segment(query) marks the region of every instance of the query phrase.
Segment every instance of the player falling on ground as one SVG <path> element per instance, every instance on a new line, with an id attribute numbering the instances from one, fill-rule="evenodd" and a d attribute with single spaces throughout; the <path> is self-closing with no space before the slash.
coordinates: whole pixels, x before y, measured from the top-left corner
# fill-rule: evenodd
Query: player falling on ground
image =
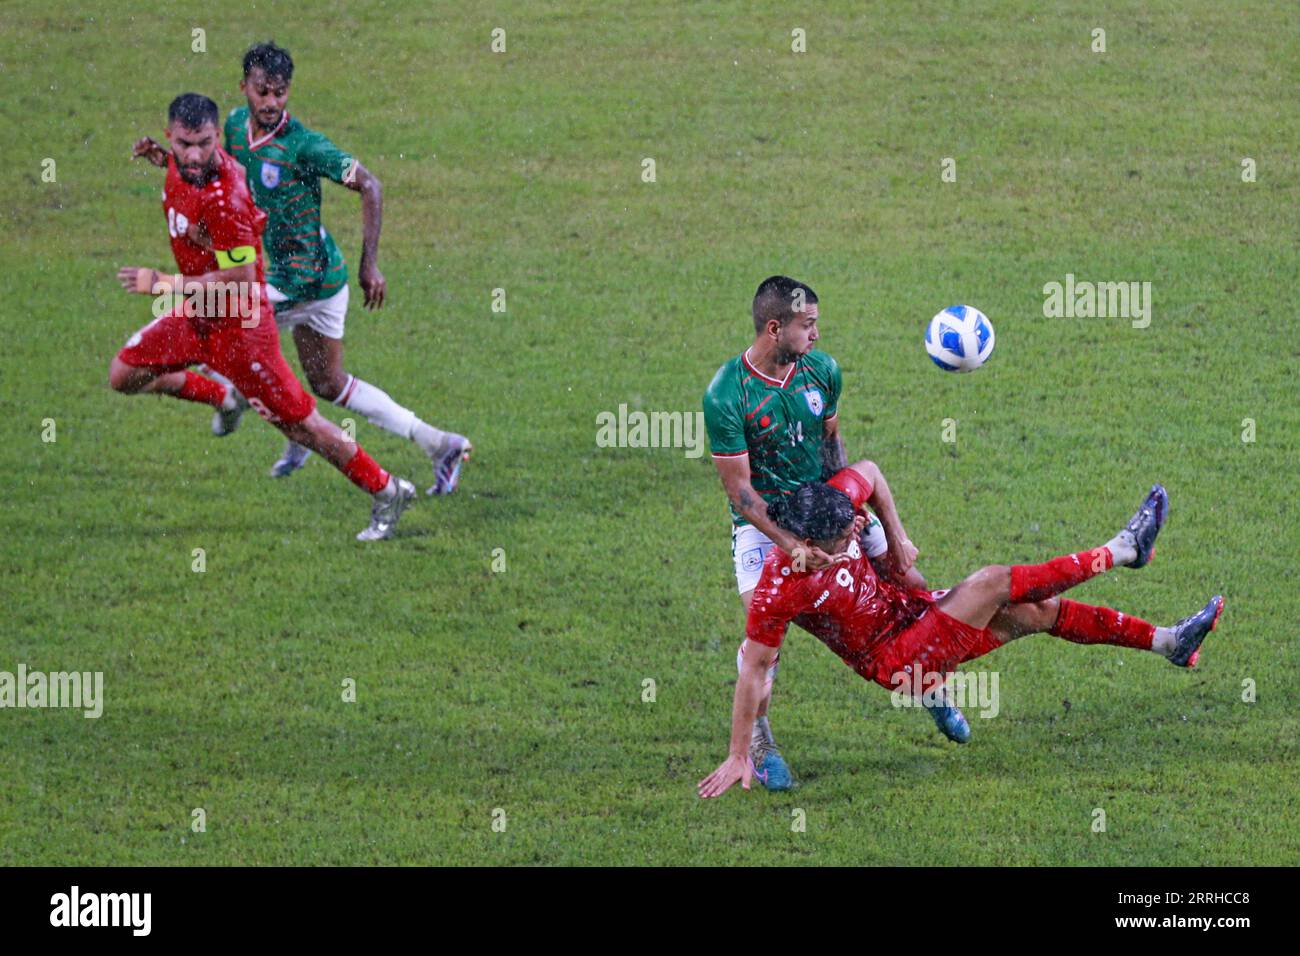
<path id="1" fill-rule="evenodd" d="M 747 350 L 719 368 L 705 394 L 703 404 L 713 460 L 731 505 L 733 565 L 742 604 L 747 611 L 764 562 L 774 542 L 790 554 L 803 545 L 771 520 L 767 507 L 808 481 L 829 477 L 847 464 L 837 415 L 842 373 L 832 356 L 813 348 L 819 339 L 817 295 L 808 285 L 785 276 L 771 276 L 759 284 L 751 306 L 756 338 Z M 877 562 L 881 574 L 917 588 L 925 582 L 913 565 L 917 552 L 894 514 L 885 525 L 869 514 L 861 545 L 869 558 Z M 752 735 L 751 756 L 767 789 L 786 790 L 794 783 L 789 769 L 774 741 L 767 712 L 778 664 L 774 657 L 759 705 Z M 961 742 L 969 738 L 969 725 L 956 707 L 945 701 L 927 707 L 948 738 Z M 814 548 L 803 557 L 808 570 L 820 570 L 832 564 L 832 556 Z"/>
<path id="2" fill-rule="evenodd" d="M 382 215 L 381 184 L 370 171 L 320 133 L 306 128 L 285 109 L 295 65 L 287 52 L 270 41 L 253 47 L 244 55 L 241 88 L 248 105 L 231 111 L 225 125 L 225 148 L 246 168 L 256 204 L 267 213 L 266 247 L 270 262 L 270 293 L 279 327 L 291 330 L 307 380 L 317 396 L 361 415 L 378 427 L 414 442 L 433 462 L 434 480 L 428 494 L 450 494 L 473 447 L 464 436 L 432 427 L 392 399 L 385 391 L 348 373 L 343 366 L 343 335 L 349 297 L 346 264 L 333 238 L 321 224 L 321 176 L 361 193 L 363 244 L 358 276 L 367 309 L 383 307 L 387 284 L 377 264 Z M 304 465 L 311 450 L 291 439 L 270 473 L 285 478 Z M 166 161 L 162 148 L 146 137 L 137 143 L 134 151 L 159 165 Z M 229 434 L 238 420 L 214 418 L 215 434 Z"/>
<path id="3" fill-rule="evenodd" d="M 902 587 L 878 578 L 858 547 L 857 536 L 865 521 L 860 508 L 869 503 L 880 515 L 893 510 L 892 496 L 877 466 L 866 460 L 836 474 L 829 483 L 810 483 L 768 509 L 773 521 L 804 544 L 831 553 L 847 550 L 850 562 L 811 573 L 794 570 L 789 554 L 775 548 L 766 560 L 747 618 L 744 665 L 734 693 L 730 756 L 698 785 L 700 797 L 718 797 L 739 779 L 747 790 L 755 770 L 748 756 L 750 728 L 762 694 L 766 671 L 792 622 L 815 634 L 861 676 L 891 689 L 921 688 L 947 676 L 954 668 L 1027 634 L 1045 631 L 1074 643 L 1107 644 L 1153 651 L 1184 667 L 1195 666 L 1203 639 L 1215 626 L 1224 603 L 1217 595 L 1199 611 L 1166 629 L 1109 608 L 1088 606 L 1056 595 L 1114 566 L 1143 567 L 1151 560 L 1157 535 L 1167 516 L 1168 498 L 1162 486 L 1155 485 L 1131 521 L 1104 546 L 1034 565 L 985 566 L 945 593 Z"/>
<path id="4" fill-rule="evenodd" d="M 110 368 L 110 387 L 125 393 L 161 393 L 214 406 L 227 422 L 242 412 L 241 397 L 290 439 L 314 450 L 374 497 L 370 525 L 356 536 L 360 541 L 387 538 L 416 491 L 410 482 L 392 476 L 333 423 L 321 416 L 282 356 L 276 325 L 266 298 L 261 236 L 267 216 L 253 204 L 243 168 L 218 146 L 217 105 L 207 97 L 189 92 L 178 97 L 169 106 L 167 137 L 171 145 L 163 194 L 163 210 L 180 276 L 163 275 L 156 269 L 126 266 L 117 275 L 127 292 L 157 295 L 181 287 L 185 303 L 144 326 L 113 359 Z M 232 382 L 231 386 L 187 369 L 203 363 Z"/>

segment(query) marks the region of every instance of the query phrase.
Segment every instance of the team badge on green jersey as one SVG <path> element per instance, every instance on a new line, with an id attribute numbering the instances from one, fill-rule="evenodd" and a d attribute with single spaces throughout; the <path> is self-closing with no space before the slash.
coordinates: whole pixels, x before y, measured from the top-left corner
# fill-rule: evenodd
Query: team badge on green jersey
<path id="1" fill-rule="evenodd" d="M 280 182 L 280 167 L 270 162 L 262 162 L 260 172 L 262 184 L 269 189 L 275 188 Z"/>

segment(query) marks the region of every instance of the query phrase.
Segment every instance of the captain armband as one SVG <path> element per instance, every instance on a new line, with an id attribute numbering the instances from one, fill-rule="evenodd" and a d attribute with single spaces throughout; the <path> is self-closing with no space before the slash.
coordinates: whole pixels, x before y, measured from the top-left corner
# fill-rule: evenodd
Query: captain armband
<path id="1" fill-rule="evenodd" d="M 219 268 L 223 269 L 232 268 L 253 264 L 256 259 L 256 250 L 254 246 L 242 246 L 227 250 L 214 250 L 215 257 Z"/>

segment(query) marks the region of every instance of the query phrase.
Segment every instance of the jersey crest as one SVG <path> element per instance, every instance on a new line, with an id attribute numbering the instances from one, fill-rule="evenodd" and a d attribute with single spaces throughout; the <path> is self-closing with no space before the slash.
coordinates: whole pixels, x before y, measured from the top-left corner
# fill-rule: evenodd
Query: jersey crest
<path id="1" fill-rule="evenodd" d="M 275 188 L 280 183 L 280 169 L 278 165 L 264 161 L 261 164 L 260 176 L 262 184 L 269 189 Z"/>
<path id="2" fill-rule="evenodd" d="M 824 399 L 820 390 L 816 388 L 810 388 L 803 394 L 811 412 L 816 416 L 820 416 L 825 408 Z"/>

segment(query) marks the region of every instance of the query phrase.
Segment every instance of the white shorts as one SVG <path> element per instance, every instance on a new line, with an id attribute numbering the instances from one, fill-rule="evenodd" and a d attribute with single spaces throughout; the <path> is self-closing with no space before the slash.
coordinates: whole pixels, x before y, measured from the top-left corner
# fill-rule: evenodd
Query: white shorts
<path id="1" fill-rule="evenodd" d="M 732 527 L 732 554 L 738 590 L 740 595 L 753 590 L 759 581 L 763 564 L 773 544 L 768 537 L 751 524 Z M 866 552 L 869 558 L 877 558 L 886 553 L 888 546 L 880 520 L 868 512 L 869 523 L 862 533 L 866 543 Z"/>
<path id="2" fill-rule="evenodd" d="M 276 325 L 283 331 L 303 324 L 327 338 L 340 339 L 344 338 L 344 326 L 349 297 L 348 287 L 346 283 L 336 294 L 324 299 L 299 301 L 287 309 L 276 309 Z M 268 297 L 273 304 L 284 302 L 289 298 L 268 283 Z"/>

